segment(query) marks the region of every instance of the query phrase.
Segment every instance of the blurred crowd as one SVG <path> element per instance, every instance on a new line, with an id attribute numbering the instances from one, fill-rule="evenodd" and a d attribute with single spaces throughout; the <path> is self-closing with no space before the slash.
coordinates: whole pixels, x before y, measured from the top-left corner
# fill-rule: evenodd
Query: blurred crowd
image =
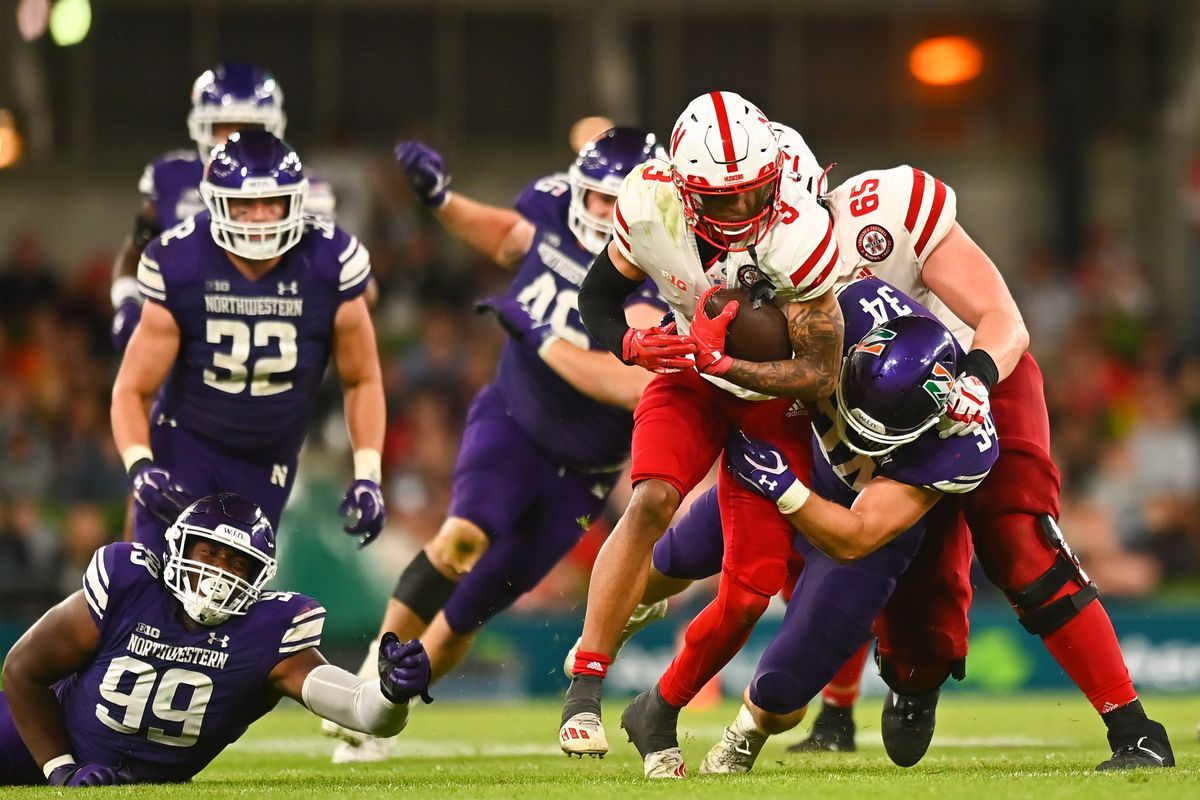
<path id="1" fill-rule="evenodd" d="M 1200 351 L 1160 323 L 1160 292 L 1120 230 L 1097 226 L 1091 233 L 1085 254 L 1076 263 L 1062 264 L 1046 249 L 1031 248 L 1021 265 L 1000 264 L 1022 308 L 1045 379 L 1056 458 L 1064 479 L 1061 527 L 1106 596 L 1146 596 L 1171 580 L 1184 585 L 1200 576 L 1200 436 Z M 121 463 L 112 443 L 108 420 L 109 394 L 118 359 L 109 339 L 111 251 L 75 265 L 50 264 L 34 230 L 0 246 L 0 601 L 45 607 L 45 599 L 72 591 L 94 548 L 121 535 L 127 494 Z M 434 534 L 444 518 L 461 427 L 471 398 L 490 379 L 503 334 L 492 318 L 472 314 L 472 300 L 502 290 L 509 277 L 492 264 L 452 244 L 427 213 L 415 205 L 401 174 L 383 158 L 329 163 L 325 174 L 339 194 L 339 223 L 368 242 L 382 297 L 375 314 L 387 391 L 389 424 L 384 455 L 390 536 L 406 537 L 414 550 Z M 618 490 L 608 517 L 596 521 L 576 552 L 522 606 L 573 605 L 583 597 L 591 559 L 628 494 Z M 310 433 L 310 448 L 348 460 L 336 386 L 330 386 Z M 113 232 L 113 251 L 124 233 Z"/>

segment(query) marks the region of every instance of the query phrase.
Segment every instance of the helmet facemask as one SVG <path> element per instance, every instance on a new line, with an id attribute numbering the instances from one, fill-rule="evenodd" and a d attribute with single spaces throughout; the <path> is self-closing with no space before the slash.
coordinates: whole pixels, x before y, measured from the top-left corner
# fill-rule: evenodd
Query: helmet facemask
<path id="1" fill-rule="evenodd" d="M 295 184 L 279 185 L 273 177 L 245 178 L 241 187 L 236 189 L 217 186 L 206 180 L 200 184 L 200 193 L 212 216 L 211 226 L 213 238 L 219 246 L 241 257 L 252 260 L 267 260 L 282 255 L 299 241 L 304 231 L 303 205 L 308 193 L 308 180 L 304 179 Z M 230 201 L 236 199 L 253 199 L 258 198 L 284 198 L 285 212 L 282 218 L 276 221 L 256 222 L 236 220 L 231 212 Z"/>
<path id="2" fill-rule="evenodd" d="M 204 105 L 193 108 L 188 117 L 189 135 L 195 142 L 202 160 L 207 161 L 211 154 L 212 149 L 222 144 L 223 140 L 214 134 L 214 126 L 222 124 L 236 125 L 240 128 L 261 128 L 282 139 L 286 128 L 286 116 L 280 107 L 259 105 L 252 102 L 232 102 L 224 105 Z"/>
<path id="3" fill-rule="evenodd" d="M 587 206 L 587 193 L 592 192 L 605 195 L 614 200 L 620 188 L 622 180 L 606 176 L 606 180 L 598 181 L 589 177 L 573 165 L 568 172 L 571 195 L 568 211 L 568 226 L 583 247 L 594 255 L 598 255 L 612 236 L 613 224 L 611 212 L 605 217 L 598 216 L 590 211 Z"/>
<path id="4" fill-rule="evenodd" d="M 165 585 L 180 601 L 187 616 L 205 626 L 219 625 L 233 616 L 244 615 L 259 598 L 263 588 L 275 575 L 278 564 L 274 558 L 250 545 L 248 535 L 229 525 L 218 525 L 214 531 L 178 522 L 167 531 L 167 555 L 163 575 Z M 206 541 L 233 549 L 250 557 L 257 568 L 249 577 L 243 577 L 216 565 L 188 556 L 198 541 Z"/>
<path id="5" fill-rule="evenodd" d="M 694 232 L 712 245 L 726 251 L 743 251 L 760 243 L 779 219 L 780 160 L 777 156 L 776 162 L 768 167 L 764 174 L 751 181 L 728 187 L 714 187 L 694 176 L 683 177 L 676 169 L 672 168 L 672 177 L 682 200 L 685 219 Z M 739 206 L 749 209 L 749 213 L 729 220 L 729 209 Z"/>

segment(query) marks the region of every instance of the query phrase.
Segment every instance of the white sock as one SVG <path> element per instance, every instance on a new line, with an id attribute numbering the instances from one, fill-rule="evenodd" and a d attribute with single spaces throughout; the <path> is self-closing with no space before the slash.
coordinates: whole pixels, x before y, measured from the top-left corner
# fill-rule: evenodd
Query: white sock
<path id="1" fill-rule="evenodd" d="M 366 656 L 357 673 L 360 678 L 378 678 L 379 673 L 378 668 L 378 652 L 380 637 L 375 637 L 368 646 Z"/>
<path id="2" fill-rule="evenodd" d="M 745 737 L 763 737 L 767 736 L 766 732 L 761 730 L 756 724 L 750 711 L 747 706 L 743 704 L 740 709 L 731 728 L 736 733 Z"/>

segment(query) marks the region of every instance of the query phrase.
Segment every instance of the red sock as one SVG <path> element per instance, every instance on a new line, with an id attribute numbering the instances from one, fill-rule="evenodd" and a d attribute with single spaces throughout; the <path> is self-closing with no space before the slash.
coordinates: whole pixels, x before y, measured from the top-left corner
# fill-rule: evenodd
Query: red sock
<path id="1" fill-rule="evenodd" d="M 853 706 L 859 695 L 861 688 L 861 682 L 869 652 L 870 641 L 868 641 L 847 660 L 823 690 L 823 702 L 827 705 L 842 708 L 849 708 Z"/>
<path id="2" fill-rule="evenodd" d="M 612 662 L 611 657 L 599 653 L 580 651 L 576 652 L 573 670 L 574 676 L 591 675 L 602 679 L 607 676 L 607 672 Z"/>
<path id="3" fill-rule="evenodd" d="M 768 605 L 769 597 L 755 593 L 722 575 L 717 597 L 697 615 L 686 630 L 683 648 L 669 666 L 659 682 L 660 693 L 670 705 L 680 708 L 686 706 L 701 690 L 737 653 L 746 642 L 756 622 Z"/>
<path id="4" fill-rule="evenodd" d="M 1046 647 L 1066 673 L 1086 696 L 1100 714 L 1125 705 L 1137 698 L 1112 624 L 1101 603 L 1094 601 L 1085 606 L 1079 614 L 1058 630 L 1042 637 Z"/>

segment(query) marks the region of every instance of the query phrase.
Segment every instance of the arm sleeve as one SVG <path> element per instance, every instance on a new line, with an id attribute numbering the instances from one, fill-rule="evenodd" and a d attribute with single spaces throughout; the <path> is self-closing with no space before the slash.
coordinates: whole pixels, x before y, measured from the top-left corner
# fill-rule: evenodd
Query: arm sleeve
<path id="1" fill-rule="evenodd" d="M 606 246 L 597 257 L 590 268 L 580 288 L 578 299 L 578 306 L 582 320 L 590 335 L 618 357 L 622 358 L 624 337 L 629 328 L 625 317 L 624 306 L 626 298 L 643 283 L 639 280 L 630 280 L 618 272 L 610 257 Z"/>
<path id="2" fill-rule="evenodd" d="M 306 707 L 323 718 L 347 728 L 380 737 L 394 736 L 404 729 L 408 718 L 408 704 L 392 704 L 383 696 L 378 680 L 362 678 L 334 665 L 324 664 L 313 669 L 306 678 L 302 687 L 302 699 Z"/>

